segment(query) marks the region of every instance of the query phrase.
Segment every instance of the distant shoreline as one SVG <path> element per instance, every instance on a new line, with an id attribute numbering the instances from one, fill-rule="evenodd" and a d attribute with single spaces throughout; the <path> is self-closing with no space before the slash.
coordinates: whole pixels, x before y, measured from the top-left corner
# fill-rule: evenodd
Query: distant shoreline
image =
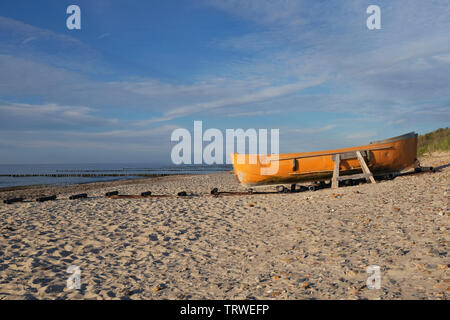
<path id="1" fill-rule="evenodd" d="M 122 186 L 126 186 L 144 184 L 157 184 L 163 181 L 175 181 L 183 177 L 207 175 L 212 175 L 224 173 L 229 173 L 232 171 L 219 171 L 221 172 L 196 174 L 189 173 L 147 177 L 137 177 L 134 179 L 120 179 L 107 181 L 79 183 L 66 185 L 47 185 L 43 184 L 39 185 L 28 185 L 12 187 L 6 187 L 0 188 L 0 201 L 7 199 L 20 197 L 26 200 L 33 200 L 38 197 L 54 195 L 61 195 L 65 196 L 68 194 L 84 193 L 100 189 L 109 188 L 118 188 Z"/>
<path id="2" fill-rule="evenodd" d="M 59 187 L 75 185 L 83 185 L 93 183 L 123 181 L 150 178 L 166 176 L 170 174 L 146 174 L 144 175 L 94 175 L 90 176 L 70 175 L 63 175 L 59 176 L 49 175 L 0 175 L 0 177 L 5 176 L 13 177 L 17 178 L 26 177 L 52 177 L 56 178 L 73 177 L 84 177 L 88 178 L 105 177 L 117 177 L 117 179 L 113 179 L 106 181 L 93 181 L 72 183 L 62 184 L 47 184 L 43 183 L 33 184 L 27 184 L 23 185 L 11 186 L 0 187 L 0 192 L 8 191 L 12 191 L 24 189 L 28 189 L 44 187 Z M 128 177 L 126 178 L 119 178 L 121 177 Z M 172 175 L 178 175 L 177 173 Z"/>
<path id="3" fill-rule="evenodd" d="M 61 194 L 81 192 L 85 192 L 98 189 L 112 187 L 116 187 L 122 185 L 128 185 L 148 183 L 156 179 L 158 179 L 169 176 L 156 176 L 152 177 L 137 177 L 133 179 L 120 179 L 108 181 L 79 183 L 66 185 L 47 185 L 43 184 L 39 185 L 30 185 L 7 187 L 0 188 L 0 200 L 16 197 L 21 197 L 25 199 L 28 199 L 40 196 L 44 196 L 56 194 L 56 195 Z M 184 176 L 190 174 L 182 174 Z M 176 176 L 182 176 L 177 174 Z"/>

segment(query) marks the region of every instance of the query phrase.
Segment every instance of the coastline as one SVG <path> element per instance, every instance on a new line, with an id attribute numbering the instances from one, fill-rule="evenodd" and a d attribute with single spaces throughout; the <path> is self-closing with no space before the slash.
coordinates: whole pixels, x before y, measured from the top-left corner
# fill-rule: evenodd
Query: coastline
<path id="1" fill-rule="evenodd" d="M 448 299 L 450 290 L 449 248 L 450 212 L 449 202 L 450 152 L 420 158 L 422 166 L 442 167 L 439 172 L 402 176 L 375 184 L 367 184 L 312 192 L 216 197 L 209 194 L 213 186 L 222 191 L 246 191 L 230 172 L 162 177 L 29 190 L 28 200 L 40 195 L 59 194 L 58 201 L 17 203 L 9 205 L 0 204 L 0 299 L 294 299 Z M 138 194 L 145 191 L 174 197 L 137 199 L 106 199 L 104 193 L 113 189 L 125 194 Z M 66 288 L 67 268 L 73 264 L 81 268 L 81 288 L 77 290 Z M 381 288 L 372 290 L 366 287 L 367 269 L 371 265 L 379 265 L 381 273 Z M 87 191 L 91 198 L 68 201 L 68 194 Z M 180 191 L 192 192 L 193 197 L 175 197 Z M 16 196 L 28 190 L 16 190 L 9 195 Z M 257 189 L 274 191 L 274 186 Z"/>

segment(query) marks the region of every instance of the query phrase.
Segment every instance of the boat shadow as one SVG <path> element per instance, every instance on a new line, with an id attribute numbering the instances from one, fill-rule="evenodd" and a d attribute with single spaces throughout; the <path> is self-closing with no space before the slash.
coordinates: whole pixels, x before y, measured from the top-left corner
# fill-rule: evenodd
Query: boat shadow
<path id="1" fill-rule="evenodd" d="M 450 163 L 449 163 L 436 167 L 424 167 L 418 168 L 412 171 L 404 172 L 397 174 L 396 177 L 401 176 L 406 176 L 418 174 L 429 173 L 434 173 L 439 172 L 448 167 L 450 167 Z"/>
<path id="2" fill-rule="evenodd" d="M 439 166 L 440 167 L 436 167 L 434 168 L 438 171 L 442 171 L 441 170 L 446 168 L 449 167 L 450 167 L 450 163 L 447 163 L 447 164 Z"/>

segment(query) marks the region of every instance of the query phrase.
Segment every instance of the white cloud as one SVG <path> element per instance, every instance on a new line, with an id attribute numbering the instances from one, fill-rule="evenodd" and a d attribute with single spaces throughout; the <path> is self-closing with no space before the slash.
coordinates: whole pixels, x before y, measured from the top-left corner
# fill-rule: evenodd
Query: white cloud
<path id="1" fill-rule="evenodd" d="M 431 58 L 433 58 L 439 61 L 447 63 L 450 63 L 450 52 L 448 53 L 436 55 Z"/>
<path id="2" fill-rule="evenodd" d="M 54 104 L 37 105 L 25 104 L 19 104 L 0 104 L 0 123 L 2 128 L 9 128 L 12 130 L 21 130 L 25 128 L 39 127 L 43 128 L 47 127 L 60 129 L 62 128 L 100 126 L 113 126 L 118 124 L 118 120 L 113 118 L 109 120 L 94 114 L 94 109 L 84 106 L 65 106 Z"/>

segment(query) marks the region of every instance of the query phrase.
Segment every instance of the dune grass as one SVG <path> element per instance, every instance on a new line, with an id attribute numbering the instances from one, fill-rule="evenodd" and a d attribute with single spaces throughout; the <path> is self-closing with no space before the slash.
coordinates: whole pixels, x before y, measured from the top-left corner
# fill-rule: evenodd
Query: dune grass
<path id="1" fill-rule="evenodd" d="M 422 155 L 426 153 L 438 151 L 450 151 L 450 130 L 447 126 L 447 128 L 440 128 L 432 132 L 423 135 L 419 135 L 418 142 L 418 155 Z"/>

